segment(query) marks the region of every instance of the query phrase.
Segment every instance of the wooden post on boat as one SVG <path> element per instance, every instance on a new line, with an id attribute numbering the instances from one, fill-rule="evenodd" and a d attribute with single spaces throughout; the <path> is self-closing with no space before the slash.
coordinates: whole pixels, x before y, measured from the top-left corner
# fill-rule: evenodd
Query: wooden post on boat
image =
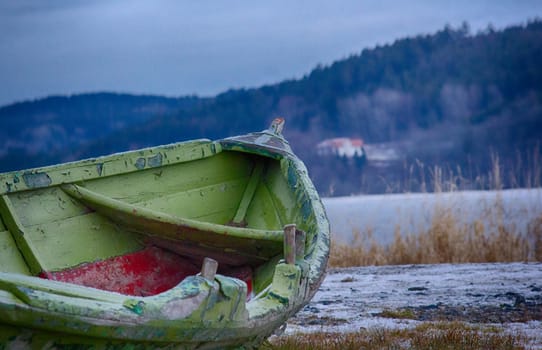
<path id="1" fill-rule="evenodd" d="M 211 258 L 205 257 L 203 261 L 201 272 L 201 276 L 207 279 L 208 280 L 213 281 L 215 277 L 217 270 L 218 266 L 218 262 L 215 260 Z"/>
<path id="2" fill-rule="evenodd" d="M 289 224 L 284 226 L 284 258 L 287 264 L 295 264 L 296 256 L 296 224 Z"/>

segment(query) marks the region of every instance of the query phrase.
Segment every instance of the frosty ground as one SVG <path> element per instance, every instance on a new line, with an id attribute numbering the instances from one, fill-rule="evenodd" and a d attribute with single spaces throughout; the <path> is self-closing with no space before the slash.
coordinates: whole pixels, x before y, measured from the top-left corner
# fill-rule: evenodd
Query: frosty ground
<path id="1" fill-rule="evenodd" d="M 476 325 L 501 328 L 513 334 L 522 333 L 529 339 L 527 347 L 542 350 L 542 263 L 487 263 L 483 264 L 456 264 L 377 266 L 330 269 L 322 285 L 311 302 L 288 322 L 285 334 L 321 332 L 356 332 L 360 330 L 412 328 L 424 322 L 443 321 L 458 321 Z M 429 194 L 402 194 L 324 198 L 323 201 L 330 221 L 333 240 L 346 244 L 352 241 L 354 232 L 371 232 L 374 239 L 381 245 L 391 244 L 397 231 L 402 235 L 416 235 L 429 227 L 437 209 L 443 208 L 452 212 L 460 225 L 469 225 L 480 219 L 485 226 L 504 225 L 507 229 L 520 235 L 526 234 L 528 225 L 542 214 L 542 189 L 516 189 L 501 191 L 475 191 Z"/>
<path id="2" fill-rule="evenodd" d="M 542 263 L 504 263 L 502 264 L 459 264 L 379 266 L 331 269 L 319 290 L 311 302 L 294 317 L 289 320 L 285 334 L 320 332 L 354 332 L 362 329 L 414 327 L 421 322 L 430 321 L 462 321 L 474 324 L 489 325 L 501 327 L 510 332 L 523 332 L 530 340 L 528 345 L 535 349 L 542 349 Z"/>

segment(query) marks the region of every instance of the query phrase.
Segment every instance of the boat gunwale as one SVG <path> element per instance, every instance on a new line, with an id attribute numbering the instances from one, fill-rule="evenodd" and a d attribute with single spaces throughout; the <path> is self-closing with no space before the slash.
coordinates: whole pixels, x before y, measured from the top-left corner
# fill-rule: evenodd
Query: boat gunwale
<path id="1" fill-rule="evenodd" d="M 154 146 L 136 150 L 120 152 L 113 154 L 46 166 L 0 173 L 0 195 L 56 186 L 61 184 L 85 181 L 106 177 L 127 174 L 139 171 L 193 161 L 210 157 L 221 152 L 221 146 L 217 142 L 202 138 L 194 140 L 178 142 L 164 145 Z M 124 166 L 124 169 L 117 169 L 113 167 Z M 103 169 L 108 164 L 107 171 Z"/>

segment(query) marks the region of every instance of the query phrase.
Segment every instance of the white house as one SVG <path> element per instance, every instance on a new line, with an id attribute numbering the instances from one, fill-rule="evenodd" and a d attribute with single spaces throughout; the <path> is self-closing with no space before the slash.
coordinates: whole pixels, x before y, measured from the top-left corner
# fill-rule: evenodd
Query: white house
<path id="1" fill-rule="evenodd" d="M 331 155 L 350 158 L 355 157 L 361 157 L 364 155 L 363 146 L 363 140 L 358 138 L 334 138 L 332 139 L 327 139 L 317 144 L 317 153 L 322 156 Z"/>

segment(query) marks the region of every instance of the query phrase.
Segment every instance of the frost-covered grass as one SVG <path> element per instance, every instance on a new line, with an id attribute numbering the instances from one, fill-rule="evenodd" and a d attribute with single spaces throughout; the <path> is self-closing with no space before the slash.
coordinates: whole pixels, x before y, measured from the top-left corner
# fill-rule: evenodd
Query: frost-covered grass
<path id="1" fill-rule="evenodd" d="M 281 349 L 522 349 L 542 350 L 542 325 L 540 317 L 540 292 L 542 277 L 542 263 L 489 263 L 485 264 L 448 264 L 371 266 L 330 269 L 321 287 L 308 306 L 289 320 L 284 334 L 270 338 L 266 348 L 270 350 Z"/>
<path id="2" fill-rule="evenodd" d="M 450 349 L 511 349 L 525 349 L 525 336 L 519 332 L 515 334 L 507 333 L 501 329 L 489 326 L 471 325 L 458 322 L 425 322 L 413 328 L 407 329 L 372 329 L 349 333 L 328 333 L 296 334 L 272 339 L 263 349 L 282 350 L 294 349 L 298 350 L 321 349 L 331 350 L 366 349 Z"/>

